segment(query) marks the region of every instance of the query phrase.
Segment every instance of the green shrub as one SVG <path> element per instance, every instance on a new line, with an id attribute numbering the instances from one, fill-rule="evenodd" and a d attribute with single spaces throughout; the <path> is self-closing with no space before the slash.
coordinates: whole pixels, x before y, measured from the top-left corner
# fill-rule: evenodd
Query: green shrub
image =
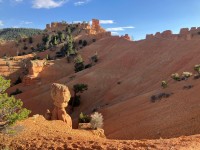
<path id="1" fill-rule="evenodd" d="M 91 57 L 91 62 L 93 63 L 97 63 L 98 61 L 98 57 L 97 52 L 95 55 Z"/>
<path id="2" fill-rule="evenodd" d="M 76 73 L 81 71 L 85 69 L 85 67 L 83 63 L 76 63 L 75 66 L 75 71 Z"/>
<path id="3" fill-rule="evenodd" d="M 91 68 L 92 66 L 91 62 L 90 64 L 85 65 L 85 69 Z"/>
<path id="4" fill-rule="evenodd" d="M 80 95 L 76 95 L 79 93 L 82 93 L 87 90 L 88 90 L 88 85 L 84 84 L 76 84 L 76 86 L 75 84 L 73 88 L 74 94 L 74 95 L 69 102 L 69 106 L 70 104 L 72 106 L 72 110 L 73 112 L 73 108 L 78 105 L 79 107 L 80 103 L 80 97 L 81 99 Z"/>
<path id="5" fill-rule="evenodd" d="M 75 72 L 78 72 L 84 70 L 85 68 L 82 57 L 80 56 L 82 55 L 78 55 L 74 60 L 75 66 L 74 64 L 75 70 Z"/>
<path id="6" fill-rule="evenodd" d="M 79 116 L 79 123 L 90 123 L 91 119 L 91 117 L 87 115 L 86 115 L 81 112 L 81 114 Z"/>
<path id="7" fill-rule="evenodd" d="M 31 37 L 29 37 L 29 44 L 32 44 L 33 42 L 33 38 Z"/>
<path id="8" fill-rule="evenodd" d="M 14 98 L 16 97 L 11 96 L 10 98 L 7 93 L 4 93 L 6 89 L 10 87 L 10 80 L 6 80 L 2 77 L 0 75 L 0 120 L 3 124 L 4 128 L 5 127 L 8 125 L 14 124 L 16 121 L 21 120 L 27 118 L 30 113 L 30 111 L 25 108 L 21 107 L 23 106 L 23 102 L 21 100 L 17 99 Z"/>
<path id="9" fill-rule="evenodd" d="M 87 44 L 88 44 L 86 40 L 84 40 L 82 44 L 83 47 L 87 46 Z"/>
<path id="10" fill-rule="evenodd" d="M 163 89 L 164 88 L 167 88 L 168 87 L 168 83 L 166 81 L 162 81 L 161 85 Z"/>
<path id="11" fill-rule="evenodd" d="M 199 75 L 200 73 L 200 63 L 199 65 L 195 65 L 194 70 L 198 72 Z"/>
<path id="12" fill-rule="evenodd" d="M 171 75 L 172 79 L 177 80 L 175 81 L 180 81 L 181 79 L 178 73 L 173 74 Z"/>
<path id="13" fill-rule="evenodd" d="M 83 61 L 83 57 L 82 59 L 81 55 L 77 55 L 75 59 L 74 60 L 75 65 L 76 64 L 84 62 Z"/>

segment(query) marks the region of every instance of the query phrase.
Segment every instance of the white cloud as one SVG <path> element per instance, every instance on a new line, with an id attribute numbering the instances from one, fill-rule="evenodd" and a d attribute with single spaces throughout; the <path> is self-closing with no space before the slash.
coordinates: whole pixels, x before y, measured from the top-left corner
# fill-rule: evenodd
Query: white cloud
<path id="1" fill-rule="evenodd" d="M 119 33 L 117 32 L 111 32 L 112 35 L 119 35 Z"/>
<path id="2" fill-rule="evenodd" d="M 100 24 L 114 24 L 114 20 L 100 20 Z"/>
<path id="3" fill-rule="evenodd" d="M 4 26 L 4 24 L 2 20 L 0 20 L 0 26 Z"/>
<path id="4" fill-rule="evenodd" d="M 136 27 L 130 26 L 126 26 L 124 27 L 120 27 L 108 28 L 105 30 L 110 31 L 116 32 L 119 31 L 124 31 L 126 29 L 134 29 Z"/>
<path id="5" fill-rule="evenodd" d="M 80 0 L 82 1 L 78 1 L 73 4 L 76 6 L 81 6 L 90 2 L 92 0 Z"/>
<path id="6" fill-rule="evenodd" d="M 34 22 L 26 21 L 21 21 L 22 22 L 19 24 L 23 25 L 28 25 L 33 23 Z"/>
<path id="7" fill-rule="evenodd" d="M 39 9 L 43 8 L 47 9 L 59 7 L 63 6 L 67 1 L 68 0 L 61 0 L 57 1 L 53 0 L 33 0 L 33 8 Z"/>

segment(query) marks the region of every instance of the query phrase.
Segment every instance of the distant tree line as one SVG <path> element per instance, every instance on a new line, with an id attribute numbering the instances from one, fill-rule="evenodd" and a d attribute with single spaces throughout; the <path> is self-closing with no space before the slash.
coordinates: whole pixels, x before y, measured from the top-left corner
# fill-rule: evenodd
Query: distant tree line
<path id="1" fill-rule="evenodd" d="M 6 28 L 4 29 L 0 29 L 0 39 L 3 40 L 16 40 L 22 38 L 26 38 L 36 35 L 43 33 L 43 30 L 38 29 L 34 29 L 20 28 Z"/>

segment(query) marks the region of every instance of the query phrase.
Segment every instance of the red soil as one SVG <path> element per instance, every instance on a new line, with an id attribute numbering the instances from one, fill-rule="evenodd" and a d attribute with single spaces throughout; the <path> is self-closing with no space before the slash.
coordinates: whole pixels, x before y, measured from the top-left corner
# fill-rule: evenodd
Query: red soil
<path id="1" fill-rule="evenodd" d="M 172 138 L 187 135 L 200 134 L 200 108 L 200 80 L 189 79 L 188 81 L 176 82 L 170 79 L 171 74 L 176 72 L 181 73 L 185 71 L 193 72 L 194 65 L 199 64 L 200 56 L 199 50 L 200 46 L 199 39 L 187 40 L 177 40 L 177 41 L 161 39 L 144 40 L 135 42 L 128 41 L 123 38 L 114 37 L 110 37 L 98 41 L 84 48 L 80 52 L 84 59 L 86 64 L 88 63 L 88 58 L 94 55 L 97 50 L 100 61 L 94 67 L 75 74 L 73 70 L 73 64 L 68 64 L 66 59 L 58 60 L 51 65 L 45 68 L 41 75 L 41 84 L 25 87 L 21 84 L 11 88 L 11 91 L 17 88 L 21 89 L 23 93 L 17 96 L 22 99 L 26 107 L 32 110 L 33 114 L 44 114 L 47 109 L 52 109 L 52 101 L 50 95 L 50 84 L 56 82 L 66 84 L 71 89 L 75 83 L 84 83 L 89 85 L 89 90 L 82 94 L 81 106 L 75 109 L 72 118 L 74 121 L 74 126 L 76 126 L 76 121 L 80 112 L 91 113 L 94 108 L 98 108 L 99 112 L 103 113 L 104 119 L 104 127 L 105 133 L 108 138 L 115 139 L 129 140 L 138 139 L 147 139 Z M 161 92 L 170 92 L 174 93 L 172 96 L 155 103 L 150 103 L 150 97 Z M 178 138 L 173 140 L 164 140 L 163 145 L 168 146 L 173 143 L 184 144 L 184 139 Z M 191 146 L 199 140 L 199 136 L 191 136 L 185 141 L 191 143 Z M 169 86 L 166 90 L 161 89 L 160 85 L 162 80 L 169 80 Z M 194 85 L 194 88 L 187 90 L 183 90 L 183 85 Z M 162 140 L 156 140 L 151 142 L 162 142 Z M 75 76 L 74 80 L 69 77 Z"/>
<path id="2" fill-rule="evenodd" d="M 56 150 L 71 150 L 75 149 L 80 150 L 86 150 L 84 149 L 91 150 L 95 149 L 98 150 L 116 150 L 120 149 L 129 150 L 144 150 L 148 149 L 167 150 L 173 149 L 174 150 L 197 150 L 200 146 L 200 136 L 198 135 L 187 137 L 181 137 L 174 139 L 169 139 L 147 140 L 131 140 L 133 141 L 128 140 L 124 141 L 124 140 L 119 141 L 115 140 L 108 140 L 104 138 L 101 138 L 96 135 L 94 131 L 84 130 L 73 130 L 67 129 L 65 124 L 61 121 L 47 121 L 41 117 L 37 117 L 35 118 L 30 118 L 22 122 L 17 123 L 13 129 L 10 129 L 10 133 L 6 135 L 4 134 L 0 134 L 0 149 L 6 149 L 4 148 L 23 150 L 31 150 L 40 149 L 45 150 L 49 149 Z"/>

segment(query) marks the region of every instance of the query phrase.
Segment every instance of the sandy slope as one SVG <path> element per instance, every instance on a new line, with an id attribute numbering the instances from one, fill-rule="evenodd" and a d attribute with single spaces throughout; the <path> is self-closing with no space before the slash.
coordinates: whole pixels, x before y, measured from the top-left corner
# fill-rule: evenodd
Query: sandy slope
<path id="1" fill-rule="evenodd" d="M 58 121 L 47 121 L 41 117 L 37 117 L 33 118 L 30 118 L 22 122 L 17 123 L 17 125 L 11 129 L 6 132 L 10 134 L 0 134 L 0 149 L 7 148 L 11 149 L 26 150 L 33 150 L 38 149 L 45 150 L 49 149 L 56 150 L 74 150 L 72 149 L 81 150 L 116 150 L 120 149 L 127 150 L 160 150 L 197 150 L 200 146 L 200 136 L 198 135 L 187 137 L 180 137 L 175 139 L 171 139 L 145 140 L 137 141 L 139 140 L 126 141 L 120 140 L 122 141 L 116 140 L 108 140 L 104 138 L 101 138 L 96 135 L 94 131 L 77 130 L 73 130 L 67 129 L 65 123 Z"/>
<path id="2" fill-rule="evenodd" d="M 24 91 L 19 97 L 24 101 L 25 106 L 32 110 L 34 114 L 44 114 L 47 108 L 52 108 L 52 104 L 50 96 L 50 84 L 53 82 L 64 83 L 72 89 L 72 86 L 77 83 L 85 83 L 89 85 L 89 90 L 82 94 L 82 103 L 80 107 L 76 108 L 72 116 L 74 120 L 74 127 L 77 118 L 80 112 L 91 113 L 94 108 L 103 113 L 104 117 L 104 127 L 107 138 L 124 139 L 139 139 L 164 138 L 175 137 L 183 135 L 191 135 L 200 133 L 200 129 L 198 125 L 200 121 L 200 102 L 199 98 L 200 81 L 196 80 L 190 80 L 186 82 L 182 82 L 178 83 L 170 80 L 170 75 L 176 72 L 193 71 L 193 66 L 200 63 L 200 44 L 199 40 L 182 41 L 182 40 L 175 41 L 159 39 L 151 40 L 146 40 L 135 42 L 128 41 L 122 38 L 112 37 L 100 40 L 89 46 L 79 51 L 84 58 L 86 65 L 89 57 L 93 56 L 97 50 L 100 59 L 96 66 L 78 73 L 74 75 L 73 68 L 73 64 L 68 65 L 65 59 L 56 61 L 54 65 L 47 68 L 41 73 L 42 85 L 35 85 L 28 87 L 21 85 L 16 86 Z M 170 82 L 170 87 L 163 92 L 173 92 L 174 94 L 168 99 L 155 103 L 150 103 L 150 97 L 155 94 L 159 94 L 162 90 L 160 84 L 162 80 L 166 80 Z M 190 90 L 183 90 L 183 85 L 194 84 L 194 88 Z M 69 78 L 75 75 L 75 79 Z"/>

